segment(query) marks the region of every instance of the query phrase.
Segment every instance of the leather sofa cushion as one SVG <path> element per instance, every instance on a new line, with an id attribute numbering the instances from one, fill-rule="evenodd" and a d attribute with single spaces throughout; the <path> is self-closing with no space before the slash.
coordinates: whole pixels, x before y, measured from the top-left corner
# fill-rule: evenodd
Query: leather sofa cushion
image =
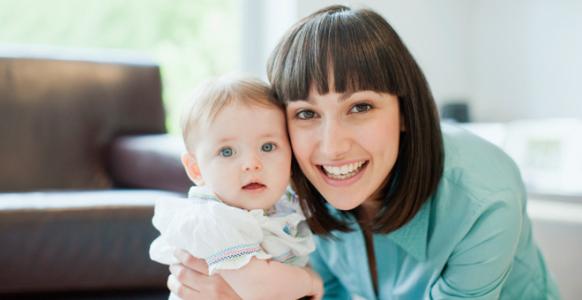
<path id="1" fill-rule="evenodd" d="M 154 288 L 165 289 L 165 282 L 169 273 L 167 267 L 151 261 L 148 254 L 149 245 L 159 234 L 151 224 L 153 213 L 153 205 L 156 199 L 162 197 L 178 197 L 176 193 L 148 190 L 114 190 L 108 191 L 21 193 L 10 193 L 0 194 L 0 264 L 2 270 L 0 274 L 0 293 L 76 291 L 105 289 L 110 290 L 118 290 L 142 288 Z"/>

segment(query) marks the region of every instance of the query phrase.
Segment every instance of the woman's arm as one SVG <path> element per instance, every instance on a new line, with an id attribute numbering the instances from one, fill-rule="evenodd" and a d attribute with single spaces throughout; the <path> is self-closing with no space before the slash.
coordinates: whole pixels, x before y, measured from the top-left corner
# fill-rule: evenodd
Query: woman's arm
<path id="1" fill-rule="evenodd" d="M 170 265 L 170 270 L 171 274 L 168 278 L 167 285 L 170 291 L 179 297 L 183 300 L 190 300 L 205 299 L 212 300 L 216 299 L 233 300 L 239 300 L 241 299 L 225 280 L 217 274 L 208 277 L 208 267 L 205 261 L 192 256 L 184 250 L 177 250 L 174 255 L 181 264 Z"/>
<path id="2" fill-rule="evenodd" d="M 184 300 L 205 299 L 259 299 L 296 299 L 306 295 L 312 295 L 316 299 L 321 298 L 323 288 L 320 277 L 309 269 L 290 266 L 276 262 L 269 262 L 254 258 L 244 267 L 238 270 L 222 271 L 218 274 L 207 276 L 208 269 L 205 261 L 194 257 L 184 251 L 179 250 L 174 254 L 181 264 L 170 266 L 171 275 L 168 280 L 168 286 L 169 290 Z"/>
<path id="3" fill-rule="evenodd" d="M 304 268 L 292 266 L 275 261 L 252 258 L 250 262 L 240 269 L 234 270 L 223 270 L 219 272 L 228 284 L 244 299 L 297 299 L 306 296 L 311 296 L 315 299 L 321 299 L 323 292 L 323 285 L 321 280 L 317 274 L 308 268 Z"/>
<path id="4" fill-rule="evenodd" d="M 336 299 L 352 299 L 350 294 L 329 268 L 326 262 L 322 259 L 320 254 L 317 248 L 310 256 L 310 264 L 313 270 L 317 272 L 319 276 L 321 276 L 323 282 L 324 288 L 325 299 L 329 300 Z"/>

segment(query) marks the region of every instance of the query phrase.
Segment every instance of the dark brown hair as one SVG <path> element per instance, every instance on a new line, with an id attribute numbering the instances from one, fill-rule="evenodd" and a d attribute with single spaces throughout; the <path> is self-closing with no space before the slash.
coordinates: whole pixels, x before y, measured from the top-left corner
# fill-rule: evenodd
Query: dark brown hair
<path id="1" fill-rule="evenodd" d="M 410 221 L 435 191 L 442 176 L 444 152 L 437 110 L 427 82 L 421 70 L 397 34 L 384 18 L 372 10 L 364 9 L 355 10 L 345 6 L 330 6 L 314 13 L 301 20 L 286 33 L 269 58 L 267 72 L 276 98 L 285 103 L 307 99 L 311 84 L 322 95 L 334 90 L 339 93 L 367 90 L 391 93 L 398 97 L 401 115 L 405 131 L 401 134 L 398 158 L 386 181 L 379 189 L 377 195 L 382 204 L 372 223 L 374 232 L 390 233 Z M 325 199 L 309 181 L 294 160 L 292 167 L 292 180 L 311 229 L 318 234 L 329 234 L 332 230 L 349 231 L 349 226 L 343 219 L 333 217 L 327 209 Z"/>

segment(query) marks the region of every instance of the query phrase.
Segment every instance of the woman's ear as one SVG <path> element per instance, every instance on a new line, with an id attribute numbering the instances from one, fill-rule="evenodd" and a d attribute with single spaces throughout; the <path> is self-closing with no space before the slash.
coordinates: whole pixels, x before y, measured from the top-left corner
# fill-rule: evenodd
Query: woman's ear
<path id="1" fill-rule="evenodd" d="M 186 152 L 182 154 L 181 159 L 183 165 L 186 172 L 188 176 L 197 186 L 201 186 L 204 185 L 204 182 L 201 175 L 199 167 L 194 156 L 187 152 Z"/>

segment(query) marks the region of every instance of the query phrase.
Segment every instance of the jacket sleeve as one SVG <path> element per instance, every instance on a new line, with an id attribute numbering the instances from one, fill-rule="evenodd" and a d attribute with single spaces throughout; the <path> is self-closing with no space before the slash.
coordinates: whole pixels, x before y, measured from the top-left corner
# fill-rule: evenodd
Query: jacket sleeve
<path id="1" fill-rule="evenodd" d="M 430 294 L 432 299 L 498 299 L 505 282 L 511 270 L 514 256 L 520 238 L 523 215 L 519 199 L 509 199 L 505 197 L 518 197 L 514 194 L 503 193 L 495 197 L 506 198 L 498 201 L 491 201 L 487 207 L 482 209 L 473 225 L 452 253 L 440 277 L 431 288 Z"/>
<path id="2" fill-rule="evenodd" d="M 351 295 L 345 287 L 333 273 L 329 268 L 326 262 L 322 258 L 317 248 L 310 256 L 310 265 L 314 271 L 316 271 L 320 276 L 323 282 L 324 286 L 324 292 L 323 299 L 328 300 L 352 299 Z"/>

